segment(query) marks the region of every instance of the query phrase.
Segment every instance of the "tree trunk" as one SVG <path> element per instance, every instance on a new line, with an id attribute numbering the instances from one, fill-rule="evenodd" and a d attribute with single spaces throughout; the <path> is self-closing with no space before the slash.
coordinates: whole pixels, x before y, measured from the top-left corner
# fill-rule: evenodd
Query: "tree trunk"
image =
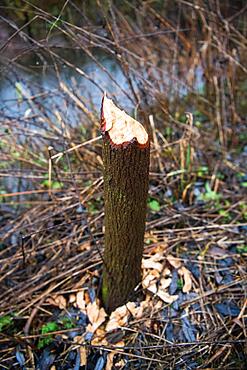
<path id="1" fill-rule="evenodd" d="M 103 145 L 104 179 L 105 223 L 105 241 L 102 295 L 104 305 L 107 311 L 111 312 L 117 307 L 126 303 L 131 299 L 134 289 L 141 282 L 141 263 L 143 252 L 148 187 L 150 144 L 147 132 L 141 124 L 116 107 L 111 100 L 104 96 L 102 103 L 101 121 L 102 125 Z"/>

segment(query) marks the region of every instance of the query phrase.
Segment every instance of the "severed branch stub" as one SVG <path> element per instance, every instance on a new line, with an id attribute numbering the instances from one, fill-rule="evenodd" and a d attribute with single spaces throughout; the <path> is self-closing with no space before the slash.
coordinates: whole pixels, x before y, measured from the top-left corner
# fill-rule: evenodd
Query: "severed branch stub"
<path id="1" fill-rule="evenodd" d="M 134 290 L 141 280 L 141 263 L 143 251 L 149 176 L 150 144 L 149 137 L 144 127 L 138 122 L 121 110 L 109 99 L 104 95 L 102 102 L 101 115 L 101 130 L 103 138 L 104 187 L 105 213 L 105 236 L 104 265 L 102 289 L 102 297 L 104 306 L 109 313 L 117 307 L 126 303 L 133 297 Z"/>

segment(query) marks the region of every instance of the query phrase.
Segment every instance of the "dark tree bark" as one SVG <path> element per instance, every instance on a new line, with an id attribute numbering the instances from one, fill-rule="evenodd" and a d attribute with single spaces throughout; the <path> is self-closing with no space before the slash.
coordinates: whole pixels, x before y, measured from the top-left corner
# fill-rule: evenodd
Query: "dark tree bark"
<path id="1" fill-rule="evenodd" d="M 104 306 L 108 312 L 125 303 L 131 298 L 135 287 L 141 282 L 141 263 L 143 252 L 148 187 L 150 144 L 148 136 L 143 126 L 118 108 L 105 96 L 102 103 L 102 124 L 103 146 L 104 178 L 105 222 L 105 241 L 102 295 Z"/>

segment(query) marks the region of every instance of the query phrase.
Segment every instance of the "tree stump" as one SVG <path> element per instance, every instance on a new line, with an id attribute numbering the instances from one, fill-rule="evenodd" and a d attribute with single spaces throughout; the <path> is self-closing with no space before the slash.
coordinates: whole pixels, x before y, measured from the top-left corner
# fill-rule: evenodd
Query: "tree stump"
<path id="1" fill-rule="evenodd" d="M 101 115 L 101 128 L 103 140 L 104 186 L 105 216 L 105 234 L 104 264 L 102 290 L 102 298 L 105 309 L 109 312 L 131 300 L 135 287 L 141 282 L 141 263 L 143 252 L 146 212 L 149 176 L 150 142 L 145 127 L 115 106 L 113 102 L 104 95 L 102 102 Z"/>

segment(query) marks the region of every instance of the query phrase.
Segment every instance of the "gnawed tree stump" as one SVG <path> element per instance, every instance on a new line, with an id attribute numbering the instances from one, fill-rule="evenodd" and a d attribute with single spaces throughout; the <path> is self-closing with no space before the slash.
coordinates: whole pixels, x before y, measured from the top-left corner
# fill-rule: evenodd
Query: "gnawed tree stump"
<path id="1" fill-rule="evenodd" d="M 105 236 L 104 265 L 102 291 L 103 304 L 108 312 L 125 303 L 131 298 L 135 287 L 141 282 L 141 263 L 143 252 L 149 172 L 150 144 L 148 135 L 144 127 L 138 122 L 116 107 L 111 100 L 104 96 L 102 101 L 101 118 L 101 129 L 103 137 L 104 188 L 105 212 Z"/>

